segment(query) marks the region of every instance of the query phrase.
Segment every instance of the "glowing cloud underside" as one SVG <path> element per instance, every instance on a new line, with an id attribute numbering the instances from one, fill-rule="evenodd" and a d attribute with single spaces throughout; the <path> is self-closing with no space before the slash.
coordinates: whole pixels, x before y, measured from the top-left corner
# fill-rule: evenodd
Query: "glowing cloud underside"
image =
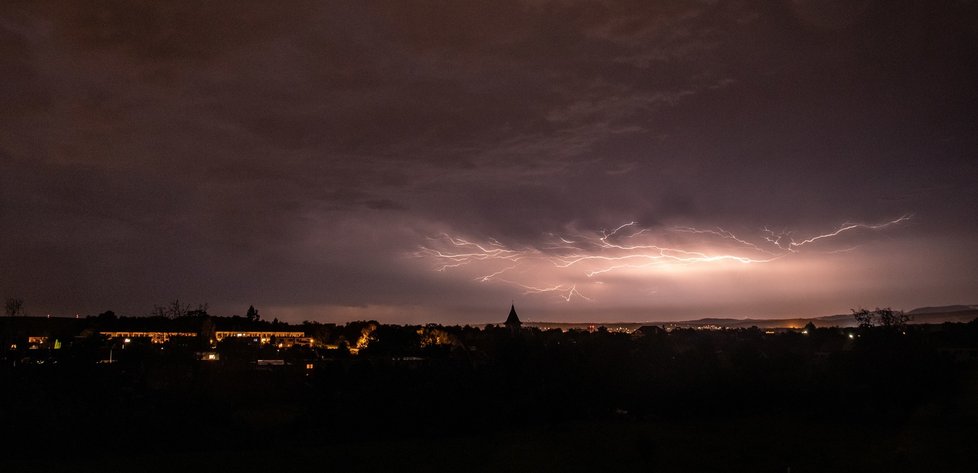
<path id="1" fill-rule="evenodd" d="M 458 271 L 466 273 L 476 282 L 503 284 L 519 287 L 526 294 L 551 294 L 569 302 L 576 299 L 593 300 L 579 290 L 579 286 L 604 284 L 613 273 L 620 277 L 641 277 L 650 273 L 667 274 L 691 270 L 712 270 L 729 269 L 731 265 L 750 265 L 767 264 L 793 257 L 801 253 L 835 253 L 854 250 L 855 246 L 840 247 L 828 243 L 846 236 L 859 237 L 862 233 L 882 231 L 910 220 L 911 216 L 905 215 L 882 223 L 845 223 L 827 233 L 798 237 L 791 231 L 774 231 L 769 228 L 762 229 L 756 235 L 740 236 L 719 227 L 705 229 L 683 226 L 655 230 L 643 227 L 637 222 L 625 223 L 610 231 L 590 232 L 547 233 L 541 243 L 517 248 L 505 245 L 493 238 L 481 240 L 446 234 L 431 238 L 412 255 L 428 261 L 435 271 Z"/>

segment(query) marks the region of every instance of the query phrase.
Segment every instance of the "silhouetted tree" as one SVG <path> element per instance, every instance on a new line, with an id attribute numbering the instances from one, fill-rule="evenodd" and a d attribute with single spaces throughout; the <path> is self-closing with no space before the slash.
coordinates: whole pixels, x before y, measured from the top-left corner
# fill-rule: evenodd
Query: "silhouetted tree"
<path id="1" fill-rule="evenodd" d="M 875 327 L 881 327 L 893 329 L 903 328 L 913 317 L 901 311 L 896 311 L 889 308 L 878 308 L 878 307 L 871 311 L 867 309 L 852 310 L 853 315 L 859 326 L 864 328 Z"/>
<path id="2" fill-rule="evenodd" d="M 318 342 L 324 344 L 329 343 L 336 328 L 336 324 L 323 324 L 318 322 L 308 321 L 304 321 L 302 324 L 303 331 Z"/>
<path id="3" fill-rule="evenodd" d="M 246 313 L 246 318 L 250 321 L 256 321 L 260 320 L 260 316 L 258 310 L 255 309 L 253 305 L 250 305 Z"/>
<path id="4" fill-rule="evenodd" d="M 459 343 L 456 337 L 440 326 L 430 325 L 416 329 L 416 332 L 419 337 L 419 344 L 421 348 L 432 346 L 451 346 Z"/>
<path id="5" fill-rule="evenodd" d="M 198 304 L 197 308 L 192 310 L 188 310 L 185 315 L 192 317 L 202 317 L 200 318 L 206 317 L 209 315 L 207 311 L 208 309 L 208 305 L 206 302 L 202 304 Z"/>
<path id="6" fill-rule="evenodd" d="M 6 299 L 5 308 L 6 314 L 11 317 L 19 315 L 23 315 L 23 308 L 24 300 L 21 298 L 14 297 Z"/>
<path id="7" fill-rule="evenodd" d="M 155 305 L 153 310 L 152 315 L 167 318 L 174 319 L 188 316 L 207 316 L 208 303 L 198 304 L 196 308 L 192 308 L 191 304 L 183 304 L 176 298 L 175 300 L 164 306 Z"/>
<path id="8" fill-rule="evenodd" d="M 166 318 L 175 318 L 184 316 L 190 309 L 189 304 L 185 306 L 180 303 L 179 299 L 176 299 L 165 306 L 155 305 L 153 311 L 153 315 Z"/>

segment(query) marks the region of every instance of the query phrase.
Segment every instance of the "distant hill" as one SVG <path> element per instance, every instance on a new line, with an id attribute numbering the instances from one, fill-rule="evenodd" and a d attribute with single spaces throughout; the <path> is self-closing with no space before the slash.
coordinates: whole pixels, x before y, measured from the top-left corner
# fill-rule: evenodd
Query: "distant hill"
<path id="1" fill-rule="evenodd" d="M 965 306 L 947 306 L 950 307 L 960 307 L 964 309 L 944 311 L 931 311 L 927 309 L 938 309 L 936 308 L 924 308 L 907 311 L 906 314 L 911 315 L 910 324 L 938 324 L 946 322 L 970 322 L 978 317 L 978 309 L 975 308 L 969 309 Z M 815 325 L 821 327 L 833 326 L 846 327 L 857 325 L 852 314 L 841 314 L 812 319 Z"/>
<path id="2" fill-rule="evenodd" d="M 524 325 L 544 330 L 558 328 L 563 330 L 574 329 L 584 330 L 596 327 L 605 327 L 611 331 L 631 332 L 644 325 L 654 325 L 672 328 L 745 328 L 756 327 L 760 329 L 799 329 L 811 322 L 817 327 L 855 327 L 857 323 L 851 313 L 808 318 L 804 317 L 779 319 L 728 318 L 718 317 L 704 318 L 684 321 L 664 322 L 572 323 L 550 322 L 526 322 Z M 939 324 L 947 322 L 966 323 L 978 318 L 978 305 L 951 305 L 945 306 L 916 308 L 905 313 L 912 316 L 909 324 Z"/>
<path id="3" fill-rule="evenodd" d="M 906 313 L 911 315 L 924 314 L 946 313 L 961 312 L 974 310 L 978 310 L 978 305 L 950 305 L 946 306 L 924 307 L 914 309 Z"/>

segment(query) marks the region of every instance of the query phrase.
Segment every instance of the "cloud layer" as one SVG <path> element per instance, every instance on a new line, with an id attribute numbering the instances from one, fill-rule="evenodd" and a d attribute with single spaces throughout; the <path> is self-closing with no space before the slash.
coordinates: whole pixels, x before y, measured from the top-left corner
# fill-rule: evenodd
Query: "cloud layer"
<path id="1" fill-rule="evenodd" d="M 0 214 L 7 227 L 0 251 L 0 293 L 23 296 L 31 313 L 145 312 L 172 298 L 208 302 L 219 313 L 239 313 L 251 303 L 294 320 L 377 316 L 391 321 L 491 321 L 514 298 L 536 318 L 665 318 L 690 315 L 818 315 L 862 304 L 904 306 L 964 302 L 978 290 L 978 257 L 975 179 L 978 175 L 976 7 L 966 1 L 937 7 L 873 2 L 488 2 L 296 2 L 274 7 L 266 2 L 6 2 L 0 8 Z M 601 279 L 554 266 L 553 238 L 603 234 L 632 221 L 647 245 L 673 245 L 710 255 L 746 249 L 719 235 L 676 230 L 726 231 L 769 252 L 788 255 L 765 264 L 696 263 L 675 271 L 633 267 Z M 503 268 L 470 267 L 442 271 L 425 249 L 447 251 L 446 237 L 538 254 L 518 284 L 478 278 Z M 797 241 L 841 228 L 848 222 L 880 224 L 911 214 L 910 220 L 886 229 L 857 228 L 796 254 L 764 240 L 775 233 Z M 526 292 L 541 284 L 594 286 L 569 299 L 560 291 Z M 592 257 L 607 253 L 594 246 L 577 250 Z"/>

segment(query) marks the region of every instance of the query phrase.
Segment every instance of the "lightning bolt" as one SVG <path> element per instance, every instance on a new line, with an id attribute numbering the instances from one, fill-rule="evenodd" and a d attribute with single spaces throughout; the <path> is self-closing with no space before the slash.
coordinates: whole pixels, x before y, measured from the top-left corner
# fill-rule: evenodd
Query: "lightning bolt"
<path id="1" fill-rule="evenodd" d="M 506 272 L 507 271 L 517 268 L 518 267 L 514 265 L 500 270 L 493 273 L 475 278 L 475 280 L 482 282 L 488 282 L 497 276 Z"/>
<path id="2" fill-rule="evenodd" d="M 565 289 L 565 285 L 561 284 L 551 287 L 540 288 L 527 285 L 512 281 L 504 281 L 523 288 L 524 290 L 523 294 L 557 293 L 558 297 L 568 302 L 576 295 L 578 297 L 591 302 L 593 299 L 587 297 L 579 291 L 577 289 L 576 284 L 571 285 L 569 289 Z"/>
<path id="3" fill-rule="evenodd" d="M 696 265 L 739 264 L 766 264 L 801 252 L 809 246 L 858 230 L 880 231 L 911 220 L 910 214 L 880 223 L 843 223 L 832 231 L 796 239 L 792 237 L 793 231 L 775 231 L 766 226 L 753 236 L 739 235 L 720 227 L 702 229 L 686 226 L 672 227 L 659 232 L 695 240 L 679 246 L 662 244 L 651 228 L 644 228 L 634 221 L 622 224 L 610 230 L 566 234 L 546 233 L 544 242 L 524 247 L 511 247 L 494 238 L 487 238 L 484 242 L 445 233 L 428 240 L 429 244 L 420 246 L 413 256 L 431 261 L 435 271 L 448 271 L 467 266 L 486 271 L 472 279 L 482 283 L 503 283 L 519 288 L 526 294 L 553 294 L 567 302 L 576 299 L 592 301 L 577 288 L 582 281 L 602 282 L 596 278 L 612 272 L 632 270 L 666 270 Z M 534 271 L 541 269 L 552 274 L 566 273 L 567 282 L 553 281 L 547 284 L 532 282 Z M 854 247 L 822 253 L 835 253 L 853 251 Z"/>
<path id="4" fill-rule="evenodd" d="M 861 228 L 873 230 L 877 230 L 901 223 L 910 219 L 911 215 L 904 215 L 896 219 L 876 225 L 857 223 L 845 223 L 833 232 L 815 236 L 798 242 L 791 241 L 790 246 L 796 248 L 812 243 L 822 239 L 830 238 L 854 229 Z"/>
<path id="5" fill-rule="evenodd" d="M 683 233 L 706 234 L 714 235 L 726 239 L 731 240 L 750 248 L 760 252 L 775 255 L 776 253 L 760 248 L 755 244 L 740 238 L 730 232 L 719 227 L 716 227 L 716 230 L 701 230 L 691 227 L 674 227 L 671 231 Z"/>

